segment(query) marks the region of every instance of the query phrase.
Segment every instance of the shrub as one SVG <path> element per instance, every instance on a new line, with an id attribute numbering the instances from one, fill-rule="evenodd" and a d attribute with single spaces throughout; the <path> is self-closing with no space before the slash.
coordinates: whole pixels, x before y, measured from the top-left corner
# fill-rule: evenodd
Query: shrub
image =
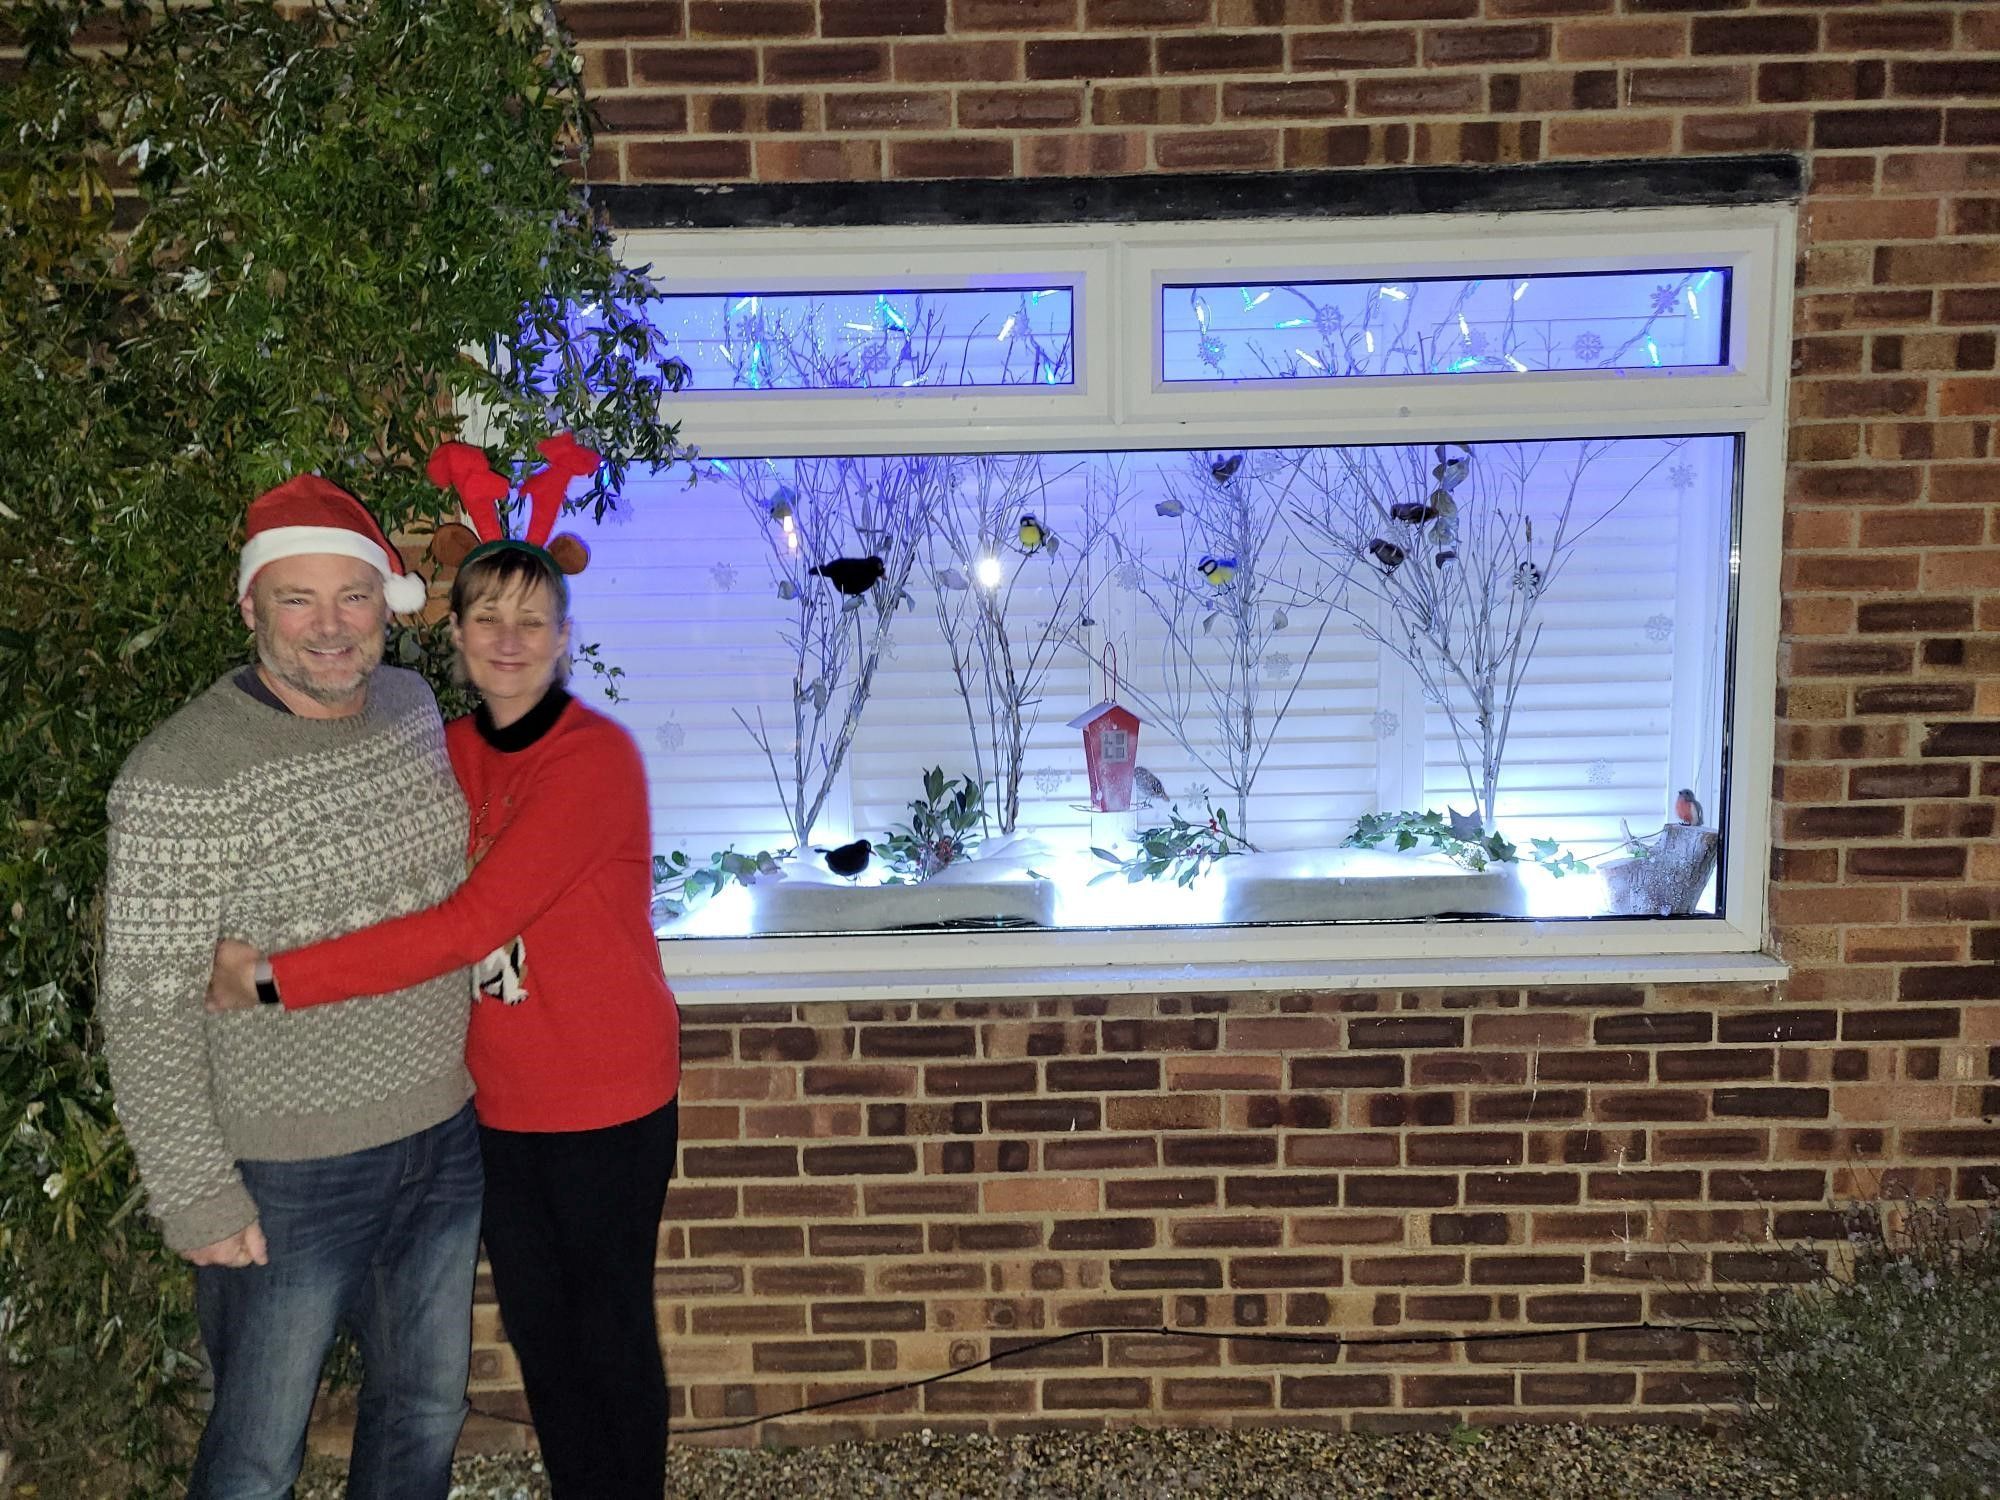
<path id="1" fill-rule="evenodd" d="M 1734 1357 L 1750 1395 L 1740 1404 L 1748 1437 L 1761 1454 L 1814 1494 L 1847 1494 L 1873 1500 L 1955 1500 L 2000 1494 L 2000 1208 L 1912 1201 L 1850 1209 L 1846 1250 L 1810 1283 L 1755 1301 Z"/>
<path id="2" fill-rule="evenodd" d="M 685 372 L 662 356 L 638 307 L 650 284 L 621 265 L 572 170 L 589 137 L 576 57 L 545 4 L 522 0 L 226 0 L 167 7 L 85 0 L 0 0 L 0 32 L 19 45 L 0 107 L 0 446 L 9 463 L 0 503 L 0 948 L 0 1449 L 15 1449 L 42 1495 L 139 1497 L 167 1492 L 185 1454 L 198 1394 L 188 1274 L 146 1221 L 92 1021 L 107 787 L 136 741 L 246 651 L 228 600 L 245 502 L 286 475 L 315 470 L 355 489 L 392 524 L 427 522 L 446 502 L 422 477 L 423 456 L 477 404 L 502 462 L 531 454 L 533 438 L 566 426 L 607 455 L 591 498 L 601 508 L 631 463 L 660 464 L 679 451 L 660 405 Z M 403 628 L 391 656 L 443 680 L 437 628 Z"/>

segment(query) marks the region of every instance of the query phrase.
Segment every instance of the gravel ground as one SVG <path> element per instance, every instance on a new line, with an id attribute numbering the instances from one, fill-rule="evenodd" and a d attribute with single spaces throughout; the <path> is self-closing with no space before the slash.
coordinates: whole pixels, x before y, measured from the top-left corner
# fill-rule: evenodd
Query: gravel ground
<path id="1" fill-rule="evenodd" d="M 1762 1471 L 1737 1447 L 1673 1429 L 1589 1429 L 1572 1426 L 1465 1431 L 1461 1441 L 1419 1436 L 1376 1437 L 1269 1428 L 1229 1432 L 1159 1429 L 1001 1439 L 920 1434 L 895 1441 L 775 1450 L 677 1447 L 671 1451 L 668 1495 L 753 1500 L 860 1500 L 864 1497 L 936 1500 L 1182 1500 L 1214 1496 L 1237 1500 L 1318 1500 L 1322 1497 L 1467 1497 L 1471 1500 L 1792 1500 L 1805 1494 L 1798 1486 Z M 458 1464 L 451 1500 L 545 1500 L 549 1492 L 533 1456 L 471 1458 Z M 340 1467 L 315 1460 L 296 1500 L 338 1500 Z"/>

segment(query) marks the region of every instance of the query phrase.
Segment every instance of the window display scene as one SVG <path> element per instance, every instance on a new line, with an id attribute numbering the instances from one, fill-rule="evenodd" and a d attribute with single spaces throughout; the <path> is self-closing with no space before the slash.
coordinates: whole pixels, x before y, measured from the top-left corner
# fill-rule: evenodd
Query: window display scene
<path id="1" fill-rule="evenodd" d="M 1160 288 L 1161 374 L 1166 383 L 1418 375 L 1523 374 L 1539 371 L 1711 368 L 1722 363 L 1727 348 L 1728 270 L 1721 267 L 1683 270 L 1352 282 L 1169 283 Z"/>
<path id="2" fill-rule="evenodd" d="M 1068 387 L 1074 384 L 1072 349 L 1076 296 L 1072 287 L 1040 287 L 863 292 L 684 294 L 655 298 L 648 318 L 666 338 L 667 347 L 690 371 L 689 389 L 706 392 L 968 389 L 984 387 Z"/>
<path id="3" fill-rule="evenodd" d="M 649 760 L 659 929 L 666 938 L 952 929 L 1694 916 L 1718 913 L 1739 438 L 1698 434 L 1367 445 L 697 457 L 692 470 L 638 479 L 589 532 L 595 562 L 574 584 L 579 633 L 621 670 L 610 711 L 631 729 Z M 1019 292 L 970 323 L 936 316 L 958 380 L 970 346 L 1035 341 L 1026 369 L 1066 348 L 1067 312 L 1033 324 Z M 884 348 L 874 297 L 812 315 L 869 326 L 825 335 L 831 350 Z M 888 300 L 905 323 L 932 316 L 928 302 Z M 1238 289 L 1203 287 L 1210 307 L 1246 301 Z M 743 336 L 723 331 L 740 368 Z M 736 316 L 714 297 L 704 317 Z"/>

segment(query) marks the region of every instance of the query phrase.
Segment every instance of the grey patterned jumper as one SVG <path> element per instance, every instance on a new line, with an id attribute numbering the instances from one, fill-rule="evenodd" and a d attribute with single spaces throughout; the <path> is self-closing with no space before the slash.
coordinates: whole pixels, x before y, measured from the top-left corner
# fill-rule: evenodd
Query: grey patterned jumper
<path id="1" fill-rule="evenodd" d="M 417 674 L 385 666 L 372 675 L 362 713 L 336 720 L 294 717 L 255 700 L 226 676 L 168 720 L 130 754 L 112 791 L 101 1011 L 120 1120 L 132 1142 L 150 1205 L 175 1250 L 195 1249 L 233 1235 L 257 1217 L 235 1162 L 327 1158 L 391 1142 L 449 1119 L 472 1093 L 463 1058 L 470 985 L 463 969 L 403 992 L 291 1013 L 275 1006 L 211 1017 L 202 1006 L 216 938 L 237 937 L 269 953 L 337 935 L 436 903 L 456 889 L 465 872 L 467 814 L 447 760 L 436 702 Z"/>

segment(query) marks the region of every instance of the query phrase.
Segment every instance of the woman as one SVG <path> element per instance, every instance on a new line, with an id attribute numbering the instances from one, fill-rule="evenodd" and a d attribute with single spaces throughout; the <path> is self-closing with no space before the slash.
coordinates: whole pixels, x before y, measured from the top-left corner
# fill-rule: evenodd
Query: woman
<path id="1" fill-rule="evenodd" d="M 237 942 L 219 947 L 210 1007 L 235 1008 L 274 998 L 288 1010 L 392 991 L 473 964 L 478 982 L 467 1042 L 486 1173 L 483 1233 L 499 1305 L 557 1500 L 658 1500 L 663 1491 L 668 1402 L 653 1299 L 656 1240 L 677 1143 L 678 1020 L 650 924 L 651 852 L 643 762 L 627 733 L 564 691 L 570 630 L 566 582 L 554 556 L 529 542 L 498 538 L 474 548 L 461 564 L 450 596 L 452 638 L 482 705 L 446 727 L 449 756 L 471 812 L 469 878 L 453 897 L 433 908 L 269 958 Z"/>

